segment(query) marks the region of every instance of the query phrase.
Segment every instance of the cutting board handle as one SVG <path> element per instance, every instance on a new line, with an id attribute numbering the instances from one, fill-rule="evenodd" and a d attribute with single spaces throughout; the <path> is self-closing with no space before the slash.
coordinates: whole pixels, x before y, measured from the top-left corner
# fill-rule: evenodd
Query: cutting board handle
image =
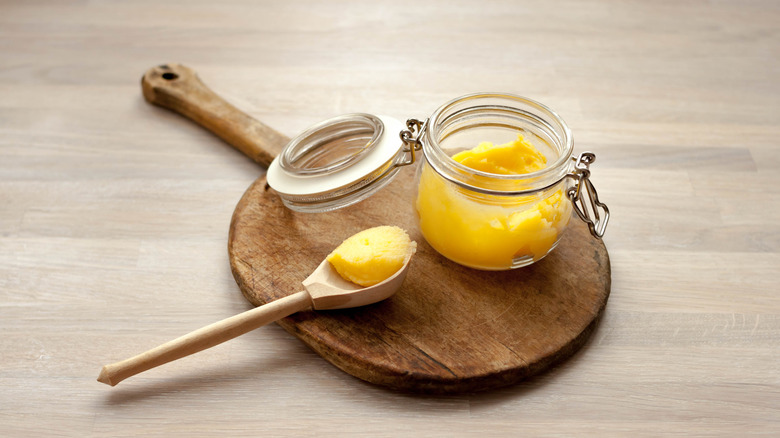
<path id="1" fill-rule="evenodd" d="M 212 132 L 256 162 L 267 167 L 289 141 L 287 137 L 241 111 L 216 94 L 204 84 L 192 69 L 180 64 L 166 64 L 151 68 L 143 75 L 141 83 L 144 97 L 149 102 L 176 112 L 192 120 Z"/>

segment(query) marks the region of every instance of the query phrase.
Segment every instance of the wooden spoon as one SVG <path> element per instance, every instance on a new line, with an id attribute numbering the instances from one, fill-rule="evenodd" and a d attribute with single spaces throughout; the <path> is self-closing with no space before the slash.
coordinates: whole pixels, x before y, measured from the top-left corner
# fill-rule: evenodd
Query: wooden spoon
<path id="1" fill-rule="evenodd" d="M 323 261 L 312 274 L 302 282 L 305 290 L 201 328 L 134 357 L 103 367 L 97 381 L 114 386 L 124 379 L 169 362 L 212 347 L 297 312 L 311 308 L 318 310 L 348 308 L 362 306 L 378 302 L 391 296 L 400 288 L 408 270 L 409 263 L 417 245 L 411 244 L 405 257 L 403 266 L 389 278 L 373 286 L 361 287 L 342 278 L 327 260 Z"/>

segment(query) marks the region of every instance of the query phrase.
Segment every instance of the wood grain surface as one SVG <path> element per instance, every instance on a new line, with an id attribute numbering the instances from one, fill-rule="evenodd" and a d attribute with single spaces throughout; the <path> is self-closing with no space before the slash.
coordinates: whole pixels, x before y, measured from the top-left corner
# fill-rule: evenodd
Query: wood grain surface
<path id="1" fill-rule="evenodd" d="M 780 145 L 780 8 L 776 1 L 460 1 L 402 2 L 314 1 L 24 1 L 0 1 L 0 437 L 344 436 L 579 436 L 777 437 L 780 414 Z M 385 114 L 401 119 L 427 116 L 441 103 L 470 92 L 498 90 L 526 96 L 554 108 L 573 130 L 576 151 L 596 152 L 593 179 L 612 214 L 605 240 L 612 269 L 612 291 L 600 323 L 581 350 L 549 371 L 514 385 L 490 391 L 452 395 L 407 394 L 366 383 L 337 369 L 279 326 L 271 325 L 194 356 L 159 367 L 112 388 L 94 381 L 101 365 L 132 356 L 202 326 L 251 308 L 232 277 L 227 248 L 230 219 L 244 192 L 265 170 L 212 134 L 180 116 L 145 102 L 138 85 L 147 68 L 179 62 L 195 68 L 203 81 L 235 107 L 289 137 L 320 120 L 352 111 Z"/>
<path id="2" fill-rule="evenodd" d="M 586 225 L 574 216 L 558 247 L 542 261 L 523 269 L 501 272 L 488 272 L 465 268 L 442 257 L 424 239 L 414 221 L 414 169 L 404 169 L 389 185 L 366 200 L 346 208 L 327 213 L 309 214 L 289 211 L 261 177 L 245 193 L 234 212 L 228 246 L 232 271 L 244 295 L 256 306 L 275 301 L 301 289 L 300 283 L 341 241 L 366 228 L 381 225 L 395 225 L 406 229 L 419 246 L 403 286 L 393 297 L 372 306 L 339 311 L 301 312 L 277 322 L 338 368 L 361 379 L 396 389 L 428 393 L 456 393 L 482 391 L 509 385 L 548 369 L 579 349 L 593 331 L 606 305 L 611 281 L 609 259 L 603 242 L 592 237 Z"/>

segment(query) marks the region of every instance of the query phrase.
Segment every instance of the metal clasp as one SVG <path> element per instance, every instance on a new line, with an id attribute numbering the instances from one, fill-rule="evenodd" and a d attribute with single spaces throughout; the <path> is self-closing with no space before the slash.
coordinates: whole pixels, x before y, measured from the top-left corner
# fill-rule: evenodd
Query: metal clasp
<path id="1" fill-rule="evenodd" d="M 591 234 L 595 237 L 601 239 L 605 232 L 609 218 L 609 209 L 605 204 L 599 201 L 597 192 L 589 178 L 590 174 L 589 165 L 595 161 L 595 154 L 588 152 L 584 152 L 576 159 L 574 172 L 566 176 L 575 180 L 574 185 L 568 190 L 567 195 L 571 201 L 575 211 L 582 221 L 587 223 Z"/>
<path id="2" fill-rule="evenodd" d="M 409 155 L 406 161 L 402 161 L 395 164 L 395 167 L 400 167 L 413 164 L 416 160 L 416 156 L 415 152 L 422 150 L 422 142 L 421 140 L 423 133 L 427 126 L 428 121 L 423 122 L 416 119 L 408 119 L 406 125 L 408 129 L 401 131 L 399 135 L 405 146 L 402 152 L 409 153 Z"/>

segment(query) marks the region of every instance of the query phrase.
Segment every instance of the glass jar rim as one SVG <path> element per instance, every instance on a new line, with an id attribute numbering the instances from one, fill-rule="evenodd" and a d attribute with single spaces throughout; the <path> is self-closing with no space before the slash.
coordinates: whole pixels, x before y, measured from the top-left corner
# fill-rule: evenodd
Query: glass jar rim
<path id="1" fill-rule="evenodd" d="M 403 155 L 403 143 L 393 134 L 403 129 L 403 124 L 392 117 L 359 113 L 337 116 L 314 125 L 294 138 L 270 164 L 266 173 L 266 179 L 270 187 L 274 189 L 289 209 L 305 212 L 324 212 L 348 206 L 368 197 L 391 180 L 398 170 L 397 164 Z M 284 159 L 294 160 L 296 154 L 303 155 L 317 148 L 331 149 L 331 140 L 347 137 L 357 133 L 364 149 L 356 153 L 338 155 L 334 161 L 313 164 L 307 169 L 283 164 Z M 333 148 L 341 147 L 336 144 Z"/>
<path id="2" fill-rule="evenodd" d="M 437 108 L 427 121 L 423 151 L 430 165 L 442 176 L 454 183 L 470 190 L 490 195 L 522 195 L 544 190 L 553 186 L 565 178 L 572 163 L 573 143 L 571 130 L 561 117 L 554 111 L 545 105 L 531 99 L 508 93 L 483 93 L 464 95 L 451 100 Z M 444 152 L 439 145 L 439 130 L 444 123 L 452 117 L 463 116 L 463 110 L 489 109 L 499 112 L 512 112 L 531 115 L 523 106 L 529 107 L 540 114 L 532 114 L 537 121 L 543 123 L 556 133 L 561 145 L 558 156 L 555 161 L 543 169 L 521 175 L 509 174 L 496 174 L 473 169 L 458 162 Z M 531 187 L 520 190 L 507 190 L 481 187 L 470 184 L 456 177 L 456 175 L 476 176 L 485 181 L 494 181 L 499 184 L 518 183 Z M 506 104 L 479 105 L 477 100 L 504 100 Z M 474 100 L 474 104 L 448 115 L 456 106 Z M 551 122 L 557 125 L 558 129 Z"/>
<path id="3" fill-rule="evenodd" d="M 279 156 L 279 163 L 282 169 L 289 173 L 300 176 L 327 175 L 341 170 L 357 163 L 376 146 L 384 131 L 384 123 L 375 115 L 363 113 L 353 113 L 337 116 L 313 125 L 290 141 Z M 335 149 L 342 146 L 331 146 L 340 139 L 360 135 L 362 142 L 357 151 L 349 151 L 335 160 L 322 164 L 311 165 L 304 160 L 307 155 L 316 153 L 323 149 Z M 299 165 L 298 161 L 305 161 Z"/>

